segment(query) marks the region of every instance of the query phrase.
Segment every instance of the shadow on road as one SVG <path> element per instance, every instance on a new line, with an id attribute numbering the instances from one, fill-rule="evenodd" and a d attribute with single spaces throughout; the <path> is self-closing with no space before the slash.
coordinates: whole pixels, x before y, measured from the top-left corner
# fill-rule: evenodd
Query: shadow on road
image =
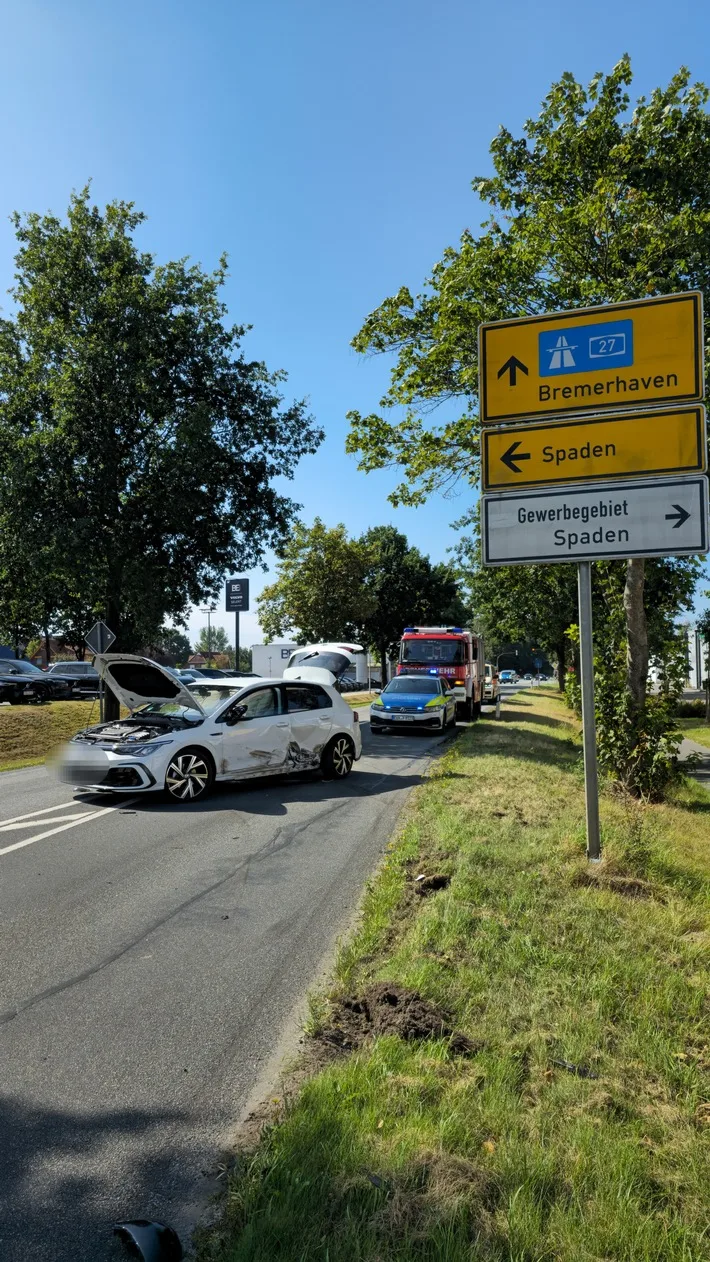
<path id="1" fill-rule="evenodd" d="M 156 1206 L 154 1189 L 170 1187 L 170 1203 L 178 1206 L 192 1198 L 195 1189 L 181 1171 L 190 1165 L 174 1147 L 162 1147 L 161 1130 L 185 1119 L 179 1112 L 152 1112 L 141 1110 L 121 1110 L 83 1114 L 31 1108 L 14 1097 L 0 1097 L 0 1256 L 3 1262 L 87 1262 L 126 1256 L 124 1249 L 113 1240 L 112 1225 L 116 1219 L 165 1213 L 165 1205 Z M 155 1156 L 131 1160 L 129 1144 L 136 1139 L 143 1145 L 150 1132 L 155 1132 Z M 124 1183 L 122 1173 L 128 1168 L 129 1186 Z M 114 1149 L 118 1149 L 118 1160 L 111 1160 Z"/>

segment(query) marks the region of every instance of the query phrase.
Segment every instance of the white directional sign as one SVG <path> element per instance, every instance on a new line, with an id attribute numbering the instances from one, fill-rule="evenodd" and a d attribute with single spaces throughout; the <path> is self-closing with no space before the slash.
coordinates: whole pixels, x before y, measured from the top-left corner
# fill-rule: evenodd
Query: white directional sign
<path id="1" fill-rule="evenodd" d="M 533 492 L 487 494 L 482 500 L 483 562 L 487 565 L 501 565 L 703 553 L 708 550 L 708 478 L 701 475 L 559 488 Z"/>

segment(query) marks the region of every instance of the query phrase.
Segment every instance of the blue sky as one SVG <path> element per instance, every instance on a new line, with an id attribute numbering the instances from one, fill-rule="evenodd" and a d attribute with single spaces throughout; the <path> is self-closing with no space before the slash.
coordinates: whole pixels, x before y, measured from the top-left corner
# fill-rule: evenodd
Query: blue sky
<path id="1" fill-rule="evenodd" d="M 209 268 L 226 249 L 231 273 L 226 295 L 232 319 L 253 324 L 246 352 L 289 372 L 288 395 L 306 397 L 328 436 L 319 453 L 303 462 L 291 490 L 307 522 L 318 514 L 330 525 L 342 520 L 353 534 L 390 520 L 435 560 L 443 559 L 455 536 L 449 524 L 470 506 L 467 494 L 414 509 L 392 509 L 385 498 L 397 479 L 393 473 L 361 474 L 343 450 L 348 409 L 374 410 L 387 382 L 388 363 L 358 357 L 348 344 L 370 310 L 404 283 L 417 291 L 432 265 L 467 226 L 475 231 L 484 215 L 469 183 L 490 169 L 488 146 L 501 123 L 518 132 L 525 117 L 536 114 L 550 82 L 567 69 L 585 81 L 629 51 L 635 68 L 635 96 L 665 82 L 683 62 L 697 78 L 710 79 L 710 7 L 697 0 L 599 0 L 554 6 L 516 1 L 495 5 L 472 0 L 262 0 L 229 4 L 224 0 L 124 0 L 120 5 L 87 0 L 6 0 L 0 5 L 4 58 L 0 89 L 2 176 L 0 180 L 0 291 L 11 283 L 14 236 L 7 217 L 13 209 L 64 212 L 70 192 L 92 178 L 96 200 L 131 199 L 150 217 L 138 240 L 161 260 L 188 255 Z M 242 616 L 242 644 L 261 640 L 254 615 Z M 205 620 L 197 613 L 190 622 L 193 636 Z M 252 574 L 254 591 L 270 578 Z"/>

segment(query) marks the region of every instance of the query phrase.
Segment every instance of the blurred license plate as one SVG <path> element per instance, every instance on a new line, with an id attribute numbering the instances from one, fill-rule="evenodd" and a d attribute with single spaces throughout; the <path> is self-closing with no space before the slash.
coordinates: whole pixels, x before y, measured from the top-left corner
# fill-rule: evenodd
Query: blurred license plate
<path id="1" fill-rule="evenodd" d="M 396 721 L 414 721 L 414 715 L 392 715 L 391 717 Z"/>

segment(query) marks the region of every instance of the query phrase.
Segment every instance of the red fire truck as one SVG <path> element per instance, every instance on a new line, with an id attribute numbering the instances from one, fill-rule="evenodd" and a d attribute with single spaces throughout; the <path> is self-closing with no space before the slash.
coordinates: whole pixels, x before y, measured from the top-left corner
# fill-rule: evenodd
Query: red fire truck
<path id="1" fill-rule="evenodd" d="M 474 720 L 480 716 L 485 680 L 485 656 L 483 639 L 470 631 L 459 627 L 405 627 L 401 640 L 397 674 L 427 673 L 444 677 L 455 693 L 459 717 Z"/>

